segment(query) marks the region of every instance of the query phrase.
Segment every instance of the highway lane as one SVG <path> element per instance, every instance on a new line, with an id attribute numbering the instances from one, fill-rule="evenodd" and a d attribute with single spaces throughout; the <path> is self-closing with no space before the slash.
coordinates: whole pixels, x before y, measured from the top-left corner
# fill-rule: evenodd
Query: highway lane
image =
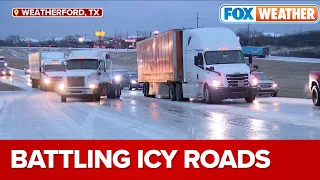
<path id="1" fill-rule="evenodd" d="M 168 100 L 143 97 L 142 92 L 124 90 L 120 100 L 103 99 L 99 102 L 88 102 L 84 100 L 70 98 L 66 103 L 61 103 L 58 95 L 53 92 L 42 92 L 37 89 L 32 89 L 27 85 L 28 89 L 22 92 L 6 92 L 0 94 L 0 99 L 4 100 L 4 106 L 0 113 L 0 139 L 7 139 L 320 139 L 320 109 L 313 106 L 311 100 L 303 99 L 277 98 L 259 98 L 252 104 L 247 104 L 242 100 L 230 101 L 220 105 L 209 105 L 198 102 L 172 102 Z M 21 75 L 18 83 L 27 84 L 27 77 Z"/>

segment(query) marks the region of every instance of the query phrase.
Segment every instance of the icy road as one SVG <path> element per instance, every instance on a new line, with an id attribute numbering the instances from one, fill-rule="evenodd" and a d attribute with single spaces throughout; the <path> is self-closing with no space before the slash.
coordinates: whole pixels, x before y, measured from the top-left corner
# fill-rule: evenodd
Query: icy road
<path id="1" fill-rule="evenodd" d="M 7 139 L 320 139 L 320 109 L 313 106 L 311 100 L 282 98 L 259 98 L 252 104 L 247 104 L 242 99 L 220 105 L 209 105 L 198 102 L 172 102 L 168 100 L 143 97 L 142 92 L 124 90 L 121 99 L 117 100 L 103 99 L 99 102 L 89 102 L 77 99 L 70 99 L 65 103 L 60 103 L 60 98 L 55 92 L 43 92 L 37 89 L 31 89 L 27 77 L 20 71 L 16 71 L 12 83 L 27 90 L 20 92 L 0 92 L 0 101 L 4 102 L 0 108 L 0 139 Z M 11 83 L 10 78 L 3 78 L 1 82 Z"/>

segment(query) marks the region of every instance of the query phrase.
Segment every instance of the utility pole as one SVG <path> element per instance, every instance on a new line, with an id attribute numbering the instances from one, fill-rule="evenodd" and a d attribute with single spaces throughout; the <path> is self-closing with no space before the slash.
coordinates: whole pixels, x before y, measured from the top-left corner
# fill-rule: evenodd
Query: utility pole
<path id="1" fill-rule="evenodd" d="M 115 32 L 114 38 L 116 38 L 116 29 Z"/>
<path id="2" fill-rule="evenodd" d="M 198 27 L 198 22 L 199 18 L 198 13 L 197 11 L 197 19 L 196 17 L 197 23 L 197 29 Z"/>
<path id="3" fill-rule="evenodd" d="M 140 31 L 134 31 L 137 33 L 137 37 L 136 37 L 138 40 L 139 34 Z"/>
<path id="4" fill-rule="evenodd" d="M 248 29 L 247 27 L 248 35 L 248 47 L 250 44 L 250 24 L 248 24 Z"/>
<path id="5" fill-rule="evenodd" d="M 301 47 L 302 43 L 302 25 L 300 25 L 300 36 L 299 47 Z"/>
<path id="6" fill-rule="evenodd" d="M 128 29 L 127 32 L 127 40 L 128 38 L 129 35 L 128 34 Z"/>
<path id="7" fill-rule="evenodd" d="M 84 34 L 84 40 L 86 43 L 86 40 L 87 34 Z"/>

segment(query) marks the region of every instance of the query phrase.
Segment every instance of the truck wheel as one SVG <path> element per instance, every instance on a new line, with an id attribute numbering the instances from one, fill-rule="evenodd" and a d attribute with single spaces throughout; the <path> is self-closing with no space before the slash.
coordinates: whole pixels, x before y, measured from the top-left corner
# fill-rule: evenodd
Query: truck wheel
<path id="1" fill-rule="evenodd" d="M 66 96 L 61 96 L 61 102 L 66 102 Z"/>
<path id="2" fill-rule="evenodd" d="M 110 99 L 115 99 L 117 96 L 117 88 L 113 86 L 109 86 L 108 88 L 110 88 L 106 91 L 108 92 L 107 98 Z"/>
<path id="3" fill-rule="evenodd" d="M 211 93 L 209 87 L 206 85 L 204 89 L 204 99 L 205 103 L 210 104 L 212 104 L 213 103 Z"/>
<path id="4" fill-rule="evenodd" d="M 129 83 L 128 87 L 131 92 L 132 89 L 132 85 Z"/>
<path id="5" fill-rule="evenodd" d="M 176 93 L 175 84 L 171 83 L 169 86 L 169 97 L 171 101 L 176 101 Z"/>
<path id="6" fill-rule="evenodd" d="M 32 80 L 32 88 L 37 88 L 37 84 L 35 80 Z"/>
<path id="7" fill-rule="evenodd" d="M 319 88 L 318 87 L 314 85 L 312 89 L 312 99 L 315 106 L 320 106 L 320 95 Z"/>
<path id="8" fill-rule="evenodd" d="M 119 87 L 117 87 L 117 94 L 116 98 L 120 98 L 121 94 L 121 88 Z"/>
<path id="9" fill-rule="evenodd" d="M 255 99 L 255 97 L 249 97 L 245 98 L 245 101 L 248 103 L 253 103 L 253 102 Z"/>
<path id="10" fill-rule="evenodd" d="M 273 95 L 272 93 L 272 97 L 277 97 L 277 93 L 276 91 Z"/>
<path id="11" fill-rule="evenodd" d="M 143 92 L 145 97 L 149 97 L 149 83 L 145 82 L 147 83 L 144 83 L 143 88 Z"/>
<path id="12" fill-rule="evenodd" d="M 176 92 L 175 90 L 176 96 L 176 100 L 179 101 L 183 101 L 183 93 L 182 84 L 181 83 L 177 83 L 175 88 Z"/>

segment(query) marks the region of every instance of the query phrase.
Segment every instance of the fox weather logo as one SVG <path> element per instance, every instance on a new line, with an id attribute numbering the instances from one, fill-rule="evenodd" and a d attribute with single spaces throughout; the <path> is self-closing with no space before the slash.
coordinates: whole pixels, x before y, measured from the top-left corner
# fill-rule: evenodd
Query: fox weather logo
<path id="1" fill-rule="evenodd" d="M 221 23 L 274 23 L 279 22 L 302 23 L 318 23 L 319 13 L 319 5 L 294 5 L 290 4 L 288 5 L 221 5 L 219 14 Z"/>

